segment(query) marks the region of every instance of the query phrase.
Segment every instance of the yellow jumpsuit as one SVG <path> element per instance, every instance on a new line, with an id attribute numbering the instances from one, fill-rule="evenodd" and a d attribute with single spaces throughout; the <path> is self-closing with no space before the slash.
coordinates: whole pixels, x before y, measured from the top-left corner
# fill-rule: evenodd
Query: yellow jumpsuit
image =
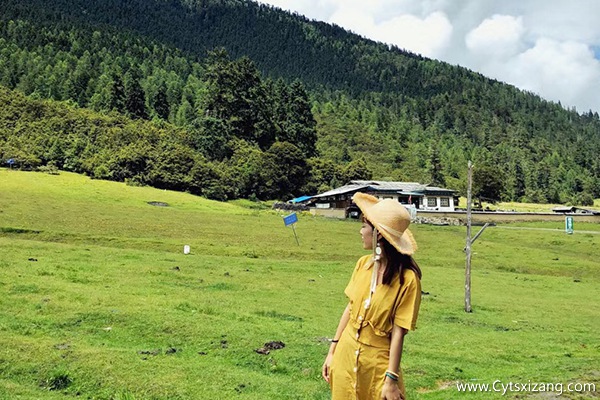
<path id="1" fill-rule="evenodd" d="M 409 330 L 414 330 L 421 300 L 421 287 L 419 277 L 411 270 L 403 269 L 403 285 L 396 276 L 390 285 L 378 285 L 373 295 L 369 306 L 365 308 L 365 301 L 369 296 L 373 262 L 372 255 L 366 255 L 358 260 L 350 281 L 345 290 L 350 304 L 350 319 L 336 347 L 331 365 L 330 382 L 332 393 L 332 400 L 371 400 L 380 398 L 385 378 L 385 372 L 388 368 L 391 334 L 394 324 Z M 405 391 L 401 371 L 399 371 L 400 377 L 398 383 L 401 391 L 405 396 Z"/>

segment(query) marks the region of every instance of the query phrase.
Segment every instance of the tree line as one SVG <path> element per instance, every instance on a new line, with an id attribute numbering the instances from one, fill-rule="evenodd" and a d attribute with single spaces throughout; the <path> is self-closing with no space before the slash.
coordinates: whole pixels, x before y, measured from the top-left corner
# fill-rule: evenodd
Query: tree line
<path id="1" fill-rule="evenodd" d="M 8 0 L 0 5 L 0 85 L 26 94 L 32 99 L 50 99 L 56 102 L 39 103 L 56 111 L 65 107 L 75 114 L 114 117 L 123 126 L 180 133 L 172 136 L 202 163 L 216 167 L 213 181 L 237 190 L 214 190 L 213 198 L 237 197 L 282 198 L 298 194 L 312 194 L 344 183 L 349 177 L 403 180 L 441 185 L 464 192 L 467 160 L 474 160 L 478 194 L 492 199 L 587 204 L 600 195 L 600 122 L 597 112 L 579 113 L 467 70 L 432 60 L 359 37 L 336 27 L 244 0 L 163 1 L 80 1 Z M 2 146 L 2 162 L 13 152 L 27 148 L 34 153 L 20 155 L 23 167 L 53 162 L 58 166 L 109 179 L 126 179 L 162 187 L 170 180 L 144 170 L 160 162 L 125 162 L 128 172 L 118 171 L 119 162 L 77 163 L 60 159 L 49 159 L 30 147 L 18 148 L 9 127 L 4 141 L 13 147 Z M 233 177 L 260 176 L 262 169 L 276 167 L 279 159 L 288 161 L 289 168 L 278 170 L 286 179 L 263 176 L 261 184 L 233 182 L 218 174 L 242 163 L 252 173 L 232 173 Z M 156 142 L 138 146 L 125 158 L 143 158 Z M 183 172 L 174 181 L 184 182 L 193 159 L 180 164 Z M 175 185 L 177 189 L 206 193 L 186 183 Z M 105 147 L 118 150 L 118 146 L 103 141 Z M 6 91 L 6 99 L 18 94 Z M 151 140 L 141 133 L 140 141 Z M 37 139 L 31 143 L 52 142 Z"/>
<path id="2" fill-rule="evenodd" d="M 14 168 L 29 170 L 52 168 L 86 174 L 93 178 L 123 181 L 131 185 L 148 185 L 159 188 L 184 191 L 218 200 L 234 199 L 239 197 L 259 199 L 287 199 L 303 192 L 317 189 L 336 179 L 340 182 L 368 177 L 368 170 L 362 160 L 355 161 L 342 168 L 314 157 L 306 158 L 301 149 L 288 141 L 274 141 L 263 151 L 258 143 L 237 138 L 230 140 L 227 144 L 232 154 L 222 160 L 207 157 L 197 149 L 193 132 L 164 122 L 130 118 L 116 113 L 104 114 L 76 107 L 72 104 L 50 100 L 36 100 L 0 86 L 0 161 L 6 166 L 8 160 L 14 160 Z"/>

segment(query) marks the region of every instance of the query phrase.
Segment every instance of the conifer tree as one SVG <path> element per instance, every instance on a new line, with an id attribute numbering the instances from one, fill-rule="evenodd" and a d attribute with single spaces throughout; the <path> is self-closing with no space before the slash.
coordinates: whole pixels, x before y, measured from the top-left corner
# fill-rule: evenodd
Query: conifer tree
<path id="1" fill-rule="evenodd" d="M 168 120 L 170 112 L 170 107 L 168 101 L 166 89 L 163 84 L 161 85 L 155 95 L 153 101 L 153 106 L 156 113 L 160 118 L 164 120 Z"/>
<path id="2" fill-rule="evenodd" d="M 145 93 L 140 83 L 137 71 L 129 71 L 125 77 L 125 109 L 127 114 L 134 119 L 148 119 L 145 102 Z"/>
<path id="3" fill-rule="evenodd" d="M 125 112 L 125 90 L 123 82 L 119 74 L 113 74 L 110 95 L 109 109 L 121 112 Z"/>

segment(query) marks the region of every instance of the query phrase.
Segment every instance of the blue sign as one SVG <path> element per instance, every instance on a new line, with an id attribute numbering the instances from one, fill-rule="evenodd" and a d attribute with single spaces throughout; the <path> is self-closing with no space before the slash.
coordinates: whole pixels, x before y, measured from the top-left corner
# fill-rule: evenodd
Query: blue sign
<path id="1" fill-rule="evenodd" d="M 297 214 L 295 213 L 293 213 L 289 215 L 284 217 L 284 222 L 285 226 L 288 226 L 293 224 L 297 222 L 298 220 Z"/>
<path id="2" fill-rule="evenodd" d="M 11 165 L 15 164 L 15 160 L 11 158 L 12 159 L 8 159 L 6 162 L 7 164 L 13 166 Z"/>

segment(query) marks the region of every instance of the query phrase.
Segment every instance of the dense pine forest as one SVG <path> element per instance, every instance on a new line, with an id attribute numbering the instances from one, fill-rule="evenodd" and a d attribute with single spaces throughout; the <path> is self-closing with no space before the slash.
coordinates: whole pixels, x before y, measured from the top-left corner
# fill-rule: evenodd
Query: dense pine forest
<path id="1" fill-rule="evenodd" d="M 14 160 L 16 169 L 60 169 L 84 173 L 96 178 L 187 191 L 220 200 L 236 198 L 284 199 L 301 194 L 314 194 L 353 179 L 393 179 L 441 185 L 464 192 L 467 159 L 475 161 L 477 194 L 490 199 L 588 204 L 600 195 L 600 122 L 597 111 L 578 112 L 459 67 L 432 60 L 354 35 L 340 28 L 245 0 L 56 0 L 4 0 L 0 5 L 0 163 Z"/>

